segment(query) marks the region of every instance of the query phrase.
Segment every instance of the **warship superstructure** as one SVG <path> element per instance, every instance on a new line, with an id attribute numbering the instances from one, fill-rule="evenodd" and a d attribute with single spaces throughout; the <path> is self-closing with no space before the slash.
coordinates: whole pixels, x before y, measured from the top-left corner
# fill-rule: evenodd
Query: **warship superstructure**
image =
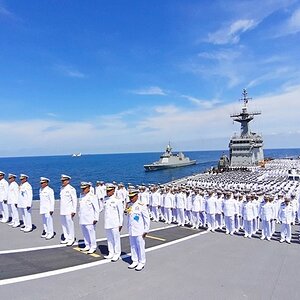
<path id="1" fill-rule="evenodd" d="M 248 101 L 252 98 L 248 98 L 246 89 L 244 89 L 242 94 L 243 106 L 241 112 L 230 116 L 236 122 L 241 123 L 241 131 L 240 135 L 234 135 L 231 139 L 229 144 L 230 160 L 230 167 L 246 167 L 257 166 L 261 164 L 264 159 L 263 146 L 263 139 L 261 135 L 250 131 L 249 126 L 249 122 L 253 120 L 255 115 L 260 115 L 262 112 L 249 112 L 247 107 Z"/>
<path id="2" fill-rule="evenodd" d="M 187 166 L 196 164 L 196 160 L 192 160 L 184 155 L 182 152 L 175 154 L 172 153 L 172 149 L 169 142 L 166 148 L 165 152 L 161 155 L 159 161 L 154 162 L 151 164 L 144 165 L 145 170 L 147 171 L 151 171 L 164 169 L 171 168 Z"/>

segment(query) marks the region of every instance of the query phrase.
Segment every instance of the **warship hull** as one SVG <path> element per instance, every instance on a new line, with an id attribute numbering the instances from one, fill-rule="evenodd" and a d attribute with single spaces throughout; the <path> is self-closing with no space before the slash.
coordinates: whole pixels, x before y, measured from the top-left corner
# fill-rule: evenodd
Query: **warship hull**
<path id="1" fill-rule="evenodd" d="M 196 160 L 192 160 L 188 162 L 187 162 L 172 164 L 154 164 L 144 165 L 145 170 L 148 171 L 155 171 L 164 169 L 175 168 L 183 167 L 192 165 L 196 164 Z"/>

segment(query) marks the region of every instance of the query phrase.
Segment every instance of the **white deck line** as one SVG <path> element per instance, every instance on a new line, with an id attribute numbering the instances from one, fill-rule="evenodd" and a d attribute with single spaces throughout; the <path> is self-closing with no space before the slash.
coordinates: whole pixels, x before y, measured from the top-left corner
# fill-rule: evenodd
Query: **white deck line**
<path id="1" fill-rule="evenodd" d="M 20 249 L 6 250 L 0 251 L 0 255 L 3 254 L 7 254 L 24 252 L 41 250 L 50 249 L 52 249 L 66 247 L 66 245 L 64 244 L 57 244 L 55 245 L 43 246 L 27 248 Z M 176 225 L 171 225 L 167 226 L 158 228 L 154 228 L 148 231 L 151 232 L 166 229 L 178 226 Z M 101 238 L 96 240 L 97 242 L 101 242 L 107 240 L 107 238 Z M 79 242 L 75 242 L 73 246 L 79 245 L 80 244 L 84 244 L 84 242 L 78 243 Z M 128 235 L 129 234 L 124 234 L 120 236 L 123 237 L 127 237 Z"/>
<path id="2" fill-rule="evenodd" d="M 99 261 L 85 264 L 66 268 L 36 274 L 23 276 L 19 277 L 0 280 L 0 286 L 2 286 L 21 282 L 53 276 L 67 273 L 80 270 L 86 269 L 91 267 L 95 267 L 100 265 L 105 264 L 110 262 L 110 260 L 101 260 Z M 190 239 L 198 237 L 201 235 L 208 233 L 208 231 L 204 231 L 199 233 L 170 242 L 160 245 L 156 246 L 146 249 L 146 252 L 149 252 L 173 245 Z M 128 253 L 121 256 L 122 259 L 128 258 L 131 254 L 132 253 Z M 176 225 L 172 226 L 170 227 L 175 227 Z"/>

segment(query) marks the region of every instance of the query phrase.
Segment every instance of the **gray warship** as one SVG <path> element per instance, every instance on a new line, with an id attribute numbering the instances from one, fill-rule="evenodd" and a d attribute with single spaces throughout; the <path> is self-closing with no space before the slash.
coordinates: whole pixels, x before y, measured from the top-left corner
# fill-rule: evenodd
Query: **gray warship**
<path id="1" fill-rule="evenodd" d="M 263 140 L 262 135 L 255 133 L 250 131 L 248 123 L 254 119 L 254 116 L 262 114 L 259 112 L 248 112 L 248 107 L 247 109 L 248 101 L 252 98 L 248 98 L 246 89 L 244 89 L 242 95 L 243 106 L 241 113 L 232 114 L 230 117 L 236 122 L 241 123 L 241 131 L 240 135 L 236 134 L 231 138 L 229 145 L 229 159 L 231 168 L 238 168 L 258 166 L 263 164 L 264 159 L 263 144 Z"/>
<path id="2" fill-rule="evenodd" d="M 172 149 L 169 142 L 166 148 L 165 152 L 161 155 L 159 161 L 156 161 L 151 164 L 148 164 L 144 165 L 145 170 L 148 171 L 152 171 L 170 168 L 174 168 L 187 166 L 196 164 L 196 160 L 192 160 L 184 155 L 182 152 L 175 154 L 172 153 Z"/>

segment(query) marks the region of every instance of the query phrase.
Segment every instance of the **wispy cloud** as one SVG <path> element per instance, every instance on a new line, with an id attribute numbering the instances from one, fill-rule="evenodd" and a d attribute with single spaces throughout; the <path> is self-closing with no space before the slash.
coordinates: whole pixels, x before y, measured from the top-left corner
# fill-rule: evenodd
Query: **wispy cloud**
<path id="1" fill-rule="evenodd" d="M 75 68 L 71 66 L 65 65 L 55 65 L 54 68 L 57 71 L 61 74 L 67 77 L 76 78 L 82 79 L 87 77 L 87 75 L 86 75 Z"/>
<path id="2" fill-rule="evenodd" d="M 54 117 L 54 118 L 58 117 L 58 115 L 54 113 L 50 112 L 49 111 L 46 115 L 50 117 Z"/>
<path id="3" fill-rule="evenodd" d="M 0 17 L 15 18 L 15 15 L 9 10 L 0 3 Z"/>
<path id="4" fill-rule="evenodd" d="M 201 108 L 208 109 L 210 109 L 214 107 L 218 104 L 220 103 L 220 101 L 216 99 L 211 100 L 207 100 L 199 99 L 198 98 L 186 95 L 181 95 L 181 97 L 186 99 L 188 100 L 195 105 Z"/>
<path id="5" fill-rule="evenodd" d="M 152 87 L 138 89 L 136 90 L 132 90 L 131 93 L 139 95 L 156 95 L 165 96 L 169 93 L 168 92 L 157 86 L 150 86 Z"/>
<path id="6" fill-rule="evenodd" d="M 288 35 L 293 34 L 298 34 L 296 33 L 300 32 L 300 7 L 293 11 L 293 12 L 290 16 L 281 26 L 278 31 L 275 35 L 275 37 L 279 37 Z"/>
<path id="7" fill-rule="evenodd" d="M 241 34 L 245 32 L 253 29 L 257 26 L 259 22 L 258 22 L 253 19 L 239 19 L 241 20 L 237 20 L 232 23 L 225 25 L 220 29 L 215 32 L 211 33 L 208 34 L 208 39 L 206 40 L 210 43 L 211 43 L 219 45 L 228 44 L 235 44 L 239 42 Z"/>

